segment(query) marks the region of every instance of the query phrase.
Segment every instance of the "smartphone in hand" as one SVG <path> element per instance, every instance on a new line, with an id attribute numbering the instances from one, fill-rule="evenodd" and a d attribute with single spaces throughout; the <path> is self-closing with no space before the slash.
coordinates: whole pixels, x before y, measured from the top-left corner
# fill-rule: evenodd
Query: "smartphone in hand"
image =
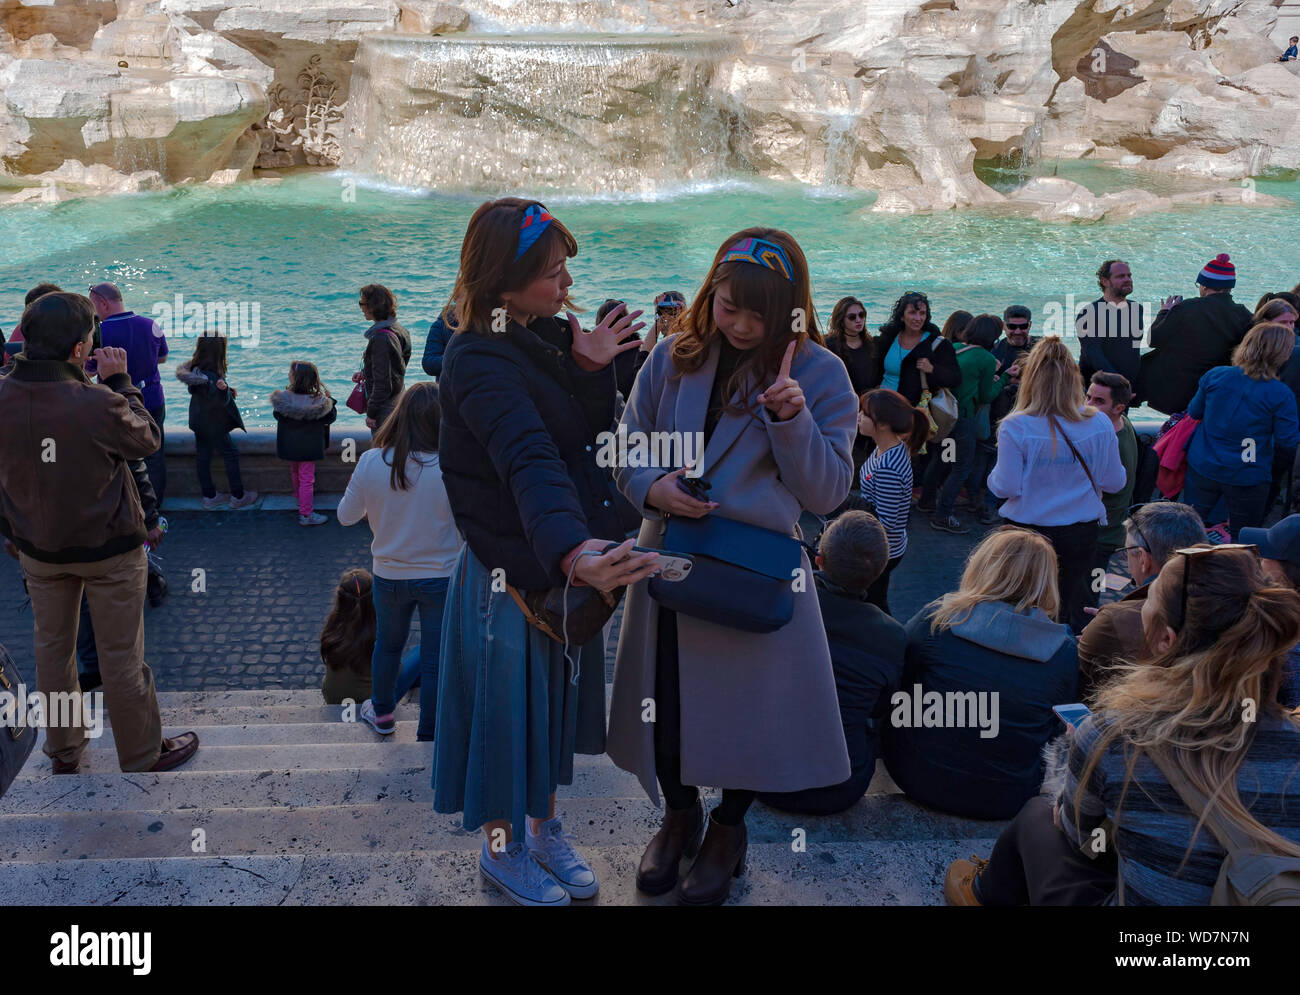
<path id="1" fill-rule="evenodd" d="M 1072 730 L 1077 729 L 1088 716 L 1092 714 L 1090 709 L 1086 705 L 1079 703 L 1053 706 L 1053 711 L 1061 721 Z"/>

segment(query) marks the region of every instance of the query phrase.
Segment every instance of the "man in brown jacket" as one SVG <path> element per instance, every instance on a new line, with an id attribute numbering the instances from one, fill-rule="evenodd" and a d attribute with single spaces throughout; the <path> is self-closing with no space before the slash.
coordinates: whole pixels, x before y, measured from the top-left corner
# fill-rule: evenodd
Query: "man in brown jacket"
<path id="1" fill-rule="evenodd" d="M 1134 661 L 1143 643 L 1142 606 L 1146 599 L 1150 583 L 1176 550 L 1206 542 L 1207 536 L 1201 518 L 1190 506 L 1170 501 L 1156 501 L 1137 506 L 1125 522 L 1125 547 L 1130 573 L 1136 589 L 1118 601 L 1101 608 L 1082 632 L 1078 645 L 1081 700 L 1090 700 L 1106 676 L 1105 671 L 1123 660 Z"/>
<path id="2" fill-rule="evenodd" d="M 94 352 L 101 384 L 93 384 L 83 369 L 92 352 L 93 308 L 87 297 L 68 293 L 48 293 L 30 304 L 21 316 L 26 350 L 15 358 L 13 371 L 0 382 L 0 532 L 17 551 L 33 608 L 37 687 L 43 695 L 76 693 L 79 685 L 74 653 L 83 587 L 94 626 L 107 708 L 112 716 L 116 750 L 122 771 L 169 771 L 193 755 L 199 743 L 194 733 L 164 740 L 152 673 L 144 659 L 143 607 L 147 572 L 143 511 L 127 461 L 147 457 L 159 447 L 160 434 L 127 372 L 125 350 L 108 347 Z M 79 712 L 68 723 L 47 728 L 45 746 L 56 774 L 75 773 L 88 739 Z"/>

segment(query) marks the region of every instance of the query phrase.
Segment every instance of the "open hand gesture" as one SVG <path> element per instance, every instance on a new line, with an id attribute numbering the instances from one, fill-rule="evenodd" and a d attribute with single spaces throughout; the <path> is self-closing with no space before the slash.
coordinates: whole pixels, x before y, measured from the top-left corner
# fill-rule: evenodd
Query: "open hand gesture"
<path id="1" fill-rule="evenodd" d="M 784 354 L 776 381 L 757 397 L 772 414 L 774 420 L 780 422 L 795 416 L 805 405 L 805 397 L 797 381 L 791 377 L 790 373 L 793 357 L 799 343 L 797 338 L 790 342 Z"/>
<path id="2" fill-rule="evenodd" d="M 644 322 L 631 324 L 634 319 L 642 314 L 643 310 L 627 313 L 625 306 L 615 308 L 590 332 L 583 331 L 576 315 L 566 311 L 573 334 L 572 355 L 578 366 L 589 372 L 604 369 L 619 353 L 640 347 L 640 340 L 630 337 L 637 331 L 646 326 Z"/>

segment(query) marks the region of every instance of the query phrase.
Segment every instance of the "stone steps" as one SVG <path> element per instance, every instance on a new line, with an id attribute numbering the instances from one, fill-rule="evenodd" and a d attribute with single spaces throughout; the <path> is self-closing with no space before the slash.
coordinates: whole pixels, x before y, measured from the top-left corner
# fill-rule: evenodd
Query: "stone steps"
<path id="1" fill-rule="evenodd" d="M 393 851 L 368 853 L 61 860 L 6 862 L 0 892 L 39 897 L 45 905 L 321 905 L 508 905 L 507 900 L 478 874 L 478 849 L 458 851 Z M 729 905 L 941 905 L 943 876 L 949 861 L 976 853 L 988 854 L 993 838 L 912 843 L 886 842 L 810 844 L 806 852 L 794 854 L 786 844 L 749 844 L 746 874 L 735 881 Z M 675 903 L 672 894 L 651 899 L 635 890 L 634 877 L 644 844 L 620 846 L 588 846 L 583 849 L 602 885 L 597 897 L 574 905 L 666 905 Z"/>
<path id="2" fill-rule="evenodd" d="M 382 739 L 363 723 L 341 721 L 342 706 L 323 706 L 318 690 L 159 694 L 167 734 L 193 729 L 201 736 L 198 756 L 176 772 L 123 774 L 118 770 L 110 722 L 83 754 L 81 774 L 55 777 L 48 758 L 38 749 L 0 803 L 0 901 L 21 902 L 38 893 L 49 904 L 490 904 L 504 901 L 476 871 L 481 834 L 464 830 L 459 817 L 432 811 L 431 771 L 433 744 L 414 741 L 418 705 L 401 705 L 396 735 Z M 867 796 L 846 813 L 830 817 L 798 817 L 755 805 L 748 818 L 751 860 L 731 899 L 739 904 L 928 904 L 940 901 L 943 870 L 956 857 L 988 852 L 1002 824 L 959 819 L 907 802 L 880 766 Z M 566 828 L 589 857 L 602 880 L 602 895 L 589 904 L 664 904 L 634 891 L 635 864 L 661 818 L 634 778 L 603 757 L 576 756 L 574 783 L 557 791 Z"/>

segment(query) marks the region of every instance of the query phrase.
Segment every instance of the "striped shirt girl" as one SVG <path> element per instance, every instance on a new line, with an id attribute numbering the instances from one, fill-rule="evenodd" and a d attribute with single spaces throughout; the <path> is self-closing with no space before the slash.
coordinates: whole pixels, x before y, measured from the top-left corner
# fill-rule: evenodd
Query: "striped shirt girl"
<path id="1" fill-rule="evenodd" d="M 913 477 L 911 455 L 906 444 L 902 441 L 886 451 L 875 450 L 864 463 L 860 477 L 860 492 L 862 497 L 874 506 L 878 518 L 885 530 L 889 543 L 889 556 L 891 560 L 902 556 L 906 550 L 908 538 L 907 529 L 913 486 Z"/>

